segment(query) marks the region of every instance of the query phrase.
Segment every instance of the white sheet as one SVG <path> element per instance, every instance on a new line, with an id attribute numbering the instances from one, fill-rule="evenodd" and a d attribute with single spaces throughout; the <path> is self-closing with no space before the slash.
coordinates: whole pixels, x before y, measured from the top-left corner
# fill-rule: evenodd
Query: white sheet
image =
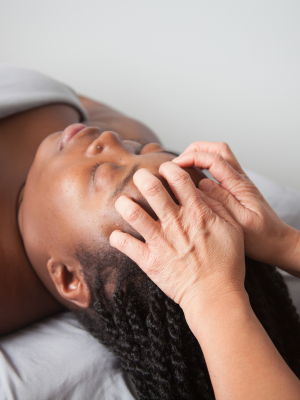
<path id="1" fill-rule="evenodd" d="M 0 400 L 7 400 L 17 399 L 26 400 L 99 400 L 129 400 L 133 399 L 126 383 L 126 377 L 122 373 L 118 364 L 112 354 L 87 333 L 83 329 L 70 313 L 65 313 L 56 317 L 48 319 L 0 340 Z M 267 199 L 283 219 L 300 230 L 300 192 L 278 185 L 256 173 L 248 171 L 251 178 L 259 187 Z M 300 280 L 284 274 L 285 279 L 290 289 L 292 297 L 300 313 Z"/>
<path id="2" fill-rule="evenodd" d="M 83 329 L 69 311 L 54 318 L 50 318 L 0 340 L 0 398 L 7 400 L 17 399 L 24 400 L 83 400 L 87 399 L 116 400 L 129 400 L 133 399 L 128 389 L 122 372 L 114 356 Z"/>

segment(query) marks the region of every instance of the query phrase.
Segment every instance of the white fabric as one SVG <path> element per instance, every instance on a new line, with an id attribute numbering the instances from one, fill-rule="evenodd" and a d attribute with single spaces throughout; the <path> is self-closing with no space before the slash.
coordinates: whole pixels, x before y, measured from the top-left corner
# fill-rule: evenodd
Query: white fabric
<path id="1" fill-rule="evenodd" d="M 255 184 L 278 215 L 287 223 L 300 231 L 300 192 L 295 189 L 278 184 L 267 178 L 253 171 L 247 170 L 246 172 L 250 178 Z"/>
<path id="2" fill-rule="evenodd" d="M 82 106 L 77 95 L 71 88 L 64 84 L 39 72 L 32 70 L 11 65 L 4 63 L 0 63 L 0 119 L 21 112 L 45 105 L 59 103 L 67 104 L 75 108 L 79 113 L 82 120 L 86 119 L 87 115 L 85 110 Z"/>
<path id="3" fill-rule="evenodd" d="M 87 333 L 83 329 L 70 313 L 64 313 L 54 318 L 48 319 L 0 340 L 0 400 L 7 400 L 17 399 L 26 400 L 81 400 L 85 399 L 94 400 L 132 400 L 133 398 L 126 383 L 126 379 L 112 354 Z M 248 171 L 251 179 L 256 183 L 267 199 L 283 219 L 300 230 L 300 192 L 280 186 L 254 172 Z M 300 280 L 284 274 L 285 279 L 288 285 L 295 303 L 300 313 Z"/>
<path id="4" fill-rule="evenodd" d="M 0 400 L 11 400 L 15 399 L 26 400 L 81 400 L 85 399 L 94 400 L 98 399 L 105 400 L 132 400 L 133 398 L 130 393 L 121 370 L 114 356 L 83 329 L 71 313 L 64 313 L 54 318 L 50 318 L 8 336 L 0 341 Z"/>

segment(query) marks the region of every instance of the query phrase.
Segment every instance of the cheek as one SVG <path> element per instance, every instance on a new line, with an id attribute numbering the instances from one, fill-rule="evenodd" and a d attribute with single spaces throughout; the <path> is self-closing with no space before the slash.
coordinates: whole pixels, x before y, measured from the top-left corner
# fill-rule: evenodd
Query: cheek
<path id="1" fill-rule="evenodd" d="M 115 186 L 116 181 L 120 181 L 123 175 L 123 170 L 126 168 L 112 163 L 103 163 L 102 165 L 98 166 L 94 179 L 95 186 L 97 190 L 102 191 L 104 192 L 102 193 L 110 193 L 113 189 Z"/>
<path id="2" fill-rule="evenodd" d="M 97 235 L 100 235 L 102 239 L 107 240 L 108 240 L 111 233 L 115 230 L 119 230 L 127 232 L 133 232 L 132 228 L 126 223 L 113 207 L 108 208 L 104 211 L 106 212 L 101 212 L 101 213 L 98 224 L 97 225 Z"/>
<path id="3" fill-rule="evenodd" d="M 127 232 L 135 237 L 140 238 L 142 237 L 121 217 L 117 212 L 114 207 L 109 207 L 109 211 L 107 207 L 106 211 L 101 213 L 100 222 L 98 223 L 97 234 L 101 236 L 102 240 L 108 241 L 111 233 L 115 230 L 119 230 L 123 232 Z"/>

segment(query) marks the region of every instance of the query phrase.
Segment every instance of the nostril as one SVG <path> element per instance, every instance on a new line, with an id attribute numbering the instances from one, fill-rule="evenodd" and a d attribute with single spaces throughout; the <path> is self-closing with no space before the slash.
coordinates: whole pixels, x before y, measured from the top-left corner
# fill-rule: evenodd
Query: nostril
<path id="1" fill-rule="evenodd" d="M 98 139 L 100 138 L 96 138 L 89 144 L 86 150 L 86 154 L 89 156 L 93 156 L 102 153 L 105 147 L 105 145 Z"/>

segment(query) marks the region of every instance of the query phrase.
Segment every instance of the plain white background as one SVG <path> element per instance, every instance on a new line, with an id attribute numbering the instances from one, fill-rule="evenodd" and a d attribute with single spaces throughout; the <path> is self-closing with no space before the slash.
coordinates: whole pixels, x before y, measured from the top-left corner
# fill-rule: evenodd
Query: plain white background
<path id="1" fill-rule="evenodd" d="M 300 4 L 299 0 L 148 0 L 87 0 L 83 1 L 69 0 L 18 0 L 0 0 L 0 60 L 11 63 L 37 69 L 69 84 L 78 92 L 103 101 L 143 121 L 155 130 L 169 149 L 180 151 L 193 140 L 225 141 L 229 143 L 243 165 L 269 177 L 280 183 L 300 189 L 300 134 Z"/>

